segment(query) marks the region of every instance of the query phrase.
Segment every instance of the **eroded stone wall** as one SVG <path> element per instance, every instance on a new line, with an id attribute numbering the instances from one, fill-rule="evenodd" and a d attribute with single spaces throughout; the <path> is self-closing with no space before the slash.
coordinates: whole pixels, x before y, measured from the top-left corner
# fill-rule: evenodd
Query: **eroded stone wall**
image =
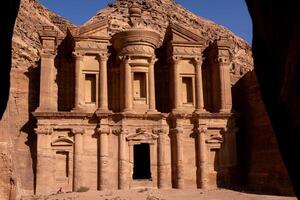
<path id="1" fill-rule="evenodd" d="M 233 88 L 233 101 L 234 109 L 240 114 L 238 122 L 239 131 L 237 135 L 237 140 L 239 167 L 239 177 L 241 178 L 239 187 L 244 187 L 247 189 L 258 192 L 285 195 L 289 195 L 293 194 L 292 188 L 287 171 L 282 160 L 278 146 L 276 137 L 271 125 L 267 112 L 261 98 L 260 90 L 254 71 L 248 73 L 236 83 Z"/>

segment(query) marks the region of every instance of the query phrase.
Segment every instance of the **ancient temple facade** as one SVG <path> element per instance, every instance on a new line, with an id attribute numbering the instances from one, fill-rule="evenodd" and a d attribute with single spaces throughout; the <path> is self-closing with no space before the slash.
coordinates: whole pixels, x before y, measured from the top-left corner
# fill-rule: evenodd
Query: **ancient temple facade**
<path id="1" fill-rule="evenodd" d="M 123 189 L 146 187 L 163 189 L 170 188 L 197 188 L 208 189 L 230 184 L 236 163 L 236 153 L 234 116 L 232 108 L 230 69 L 233 44 L 230 39 L 221 37 L 213 42 L 205 41 L 202 37 L 175 23 L 170 23 L 164 35 L 141 24 L 142 10 L 134 3 L 129 10 L 129 27 L 114 34 L 109 34 L 107 20 L 103 19 L 82 27 L 69 29 L 65 35 L 58 35 L 57 31 L 51 26 L 44 27 L 40 34 L 42 44 L 41 59 L 39 107 L 33 114 L 37 121 L 37 139 L 36 194 L 45 194 L 56 192 L 60 187 L 64 191 L 75 191 L 81 187 L 88 187 L 92 190 Z"/>

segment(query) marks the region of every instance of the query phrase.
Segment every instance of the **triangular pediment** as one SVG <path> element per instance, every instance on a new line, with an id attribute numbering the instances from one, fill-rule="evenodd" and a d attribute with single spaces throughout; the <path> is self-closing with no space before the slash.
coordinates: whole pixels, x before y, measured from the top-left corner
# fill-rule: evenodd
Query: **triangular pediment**
<path id="1" fill-rule="evenodd" d="M 103 19 L 103 20 L 96 21 L 87 25 L 80 27 L 78 32 L 79 36 L 88 37 L 106 37 L 108 34 L 108 23 L 107 19 Z"/>
<path id="2" fill-rule="evenodd" d="M 172 42 L 179 43 L 193 43 L 204 44 L 205 40 L 200 36 L 192 32 L 184 27 L 177 24 L 171 24 L 169 28 L 169 29 L 171 33 L 171 38 Z"/>
<path id="3" fill-rule="evenodd" d="M 126 137 L 127 141 L 144 141 L 155 140 L 159 137 L 158 136 L 152 133 L 150 133 L 143 129 L 137 129 L 136 133 L 129 135 Z"/>

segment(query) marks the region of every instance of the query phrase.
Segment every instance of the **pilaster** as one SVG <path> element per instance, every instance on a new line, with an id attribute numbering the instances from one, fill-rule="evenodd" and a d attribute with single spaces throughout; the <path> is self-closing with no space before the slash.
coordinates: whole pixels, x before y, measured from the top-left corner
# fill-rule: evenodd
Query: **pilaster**
<path id="1" fill-rule="evenodd" d="M 55 67 L 56 47 L 57 31 L 54 30 L 54 27 L 50 26 L 44 26 L 40 36 L 42 44 L 42 51 L 40 52 L 41 60 L 41 64 L 40 87 L 40 98 L 38 111 L 43 112 L 53 112 L 57 111 L 58 106 L 57 97 L 57 92 L 56 75 L 57 71 Z"/>
<path id="2" fill-rule="evenodd" d="M 84 93 L 85 95 L 85 90 L 83 77 L 82 70 L 82 64 L 84 56 L 81 53 L 77 52 L 73 52 L 73 57 L 75 61 L 75 103 L 73 111 L 81 111 L 83 108 L 85 104 Z"/>
<path id="3" fill-rule="evenodd" d="M 80 187 L 85 186 L 84 180 L 83 167 L 83 135 L 85 131 L 83 128 L 73 128 L 72 131 L 74 135 L 75 139 L 74 152 L 74 171 L 73 176 L 74 174 L 73 181 L 73 191 L 75 191 L 80 188 Z"/>
<path id="4" fill-rule="evenodd" d="M 109 112 L 108 105 L 108 94 L 107 75 L 107 63 L 109 54 L 103 53 L 101 55 L 100 53 L 98 57 L 99 61 L 99 104 L 97 112 Z"/>
<path id="5" fill-rule="evenodd" d="M 198 158 L 197 161 L 197 182 L 198 188 L 205 189 L 209 188 L 208 187 L 208 185 L 207 174 L 208 174 L 207 169 L 207 153 L 206 137 L 205 135 L 207 131 L 207 127 L 205 126 L 200 125 L 200 127 L 196 130 L 197 134 L 197 144 L 198 142 L 197 151 Z"/>
<path id="6" fill-rule="evenodd" d="M 102 127 L 98 129 L 99 139 L 99 159 L 98 174 L 99 190 L 105 190 L 109 189 L 109 161 L 108 142 L 108 136 L 110 132 L 110 130 L 108 126 L 102 126 Z"/>
<path id="7" fill-rule="evenodd" d="M 154 55 L 154 57 L 151 58 L 149 65 L 149 108 L 148 113 L 155 113 L 157 112 L 156 108 L 155 91 L 155 70 L 154 72 L 155 63 L 157 60 Z"/>
<path id="8" fill-rule="evenodd" d="M 180 85 L 180 80 L 179 63 L 181 58 L 177 56 L 173 56 L 171 57 L 172 67 L 173 65 L 172 70 L 173 79 L 172 77 L 173 83 L 173 111 L 176 112 L 180 110 L 181 110 L 182 106 L 182 99 L 180 93 L 181 90 Z"/>
<path id="9" fill-rule="evenodd" d="M 207 112 L 204 107 L 204 94 L 203 85 L 202 68 L 202 59 L 201 57 L 197 57 L 193 59 L 195 68 L 196 76 L 196 108 L 195 112 L 198 113 Z"/>
<path id="10" fill-rule="evenodd" d="M 53 131 L 54 130 L 50 127 L 40 127 L 36 129 L 35 130 L 37 134 L 37 158 L 36 179 L 36 189 L 35 194 L 38 195 L 43 195 L 52 193 L 53 191 L 52 187 L 54 183 L 54 171 L 53 162 L 54 162 L 51 150 L 51 135 Z"/>

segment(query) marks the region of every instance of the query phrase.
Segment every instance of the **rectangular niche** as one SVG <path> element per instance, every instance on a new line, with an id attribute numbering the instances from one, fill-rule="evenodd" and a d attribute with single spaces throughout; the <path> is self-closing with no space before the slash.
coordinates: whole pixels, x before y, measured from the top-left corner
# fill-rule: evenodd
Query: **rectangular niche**
<path id="1" fill-rule="evenodd" d="M 85 102 L 88 103 L 96 103 L 96 74 L 85 74 Z"/>
<path id="2" fill-rule="evenodd" d="M 193 96 L 193 78 L 191 77 L 182 77 L 182 96 L 183 100 L 182 98 L 184 104 L 192 104 L 193 102 L 194 97 Z"/>
<path id="3" fill-rule="evenodd" d="M 146 93 L 147 95 L 146 84 L 146 73 L 140 72 L 135 72 L 134 75 L 134 83 L 133 81 L 134 87 L 134 99 L 145 99 L 147 97 Z"/>
<path id="4" fill-rule="evenodd" d="M 69 152 L 65 151 L 57 151 L 56 154 L 56 160 L 55 158 L 56 164 L 56 179 L 61 180 L 62 178 L 62 180 L 69 177 Z"/>

